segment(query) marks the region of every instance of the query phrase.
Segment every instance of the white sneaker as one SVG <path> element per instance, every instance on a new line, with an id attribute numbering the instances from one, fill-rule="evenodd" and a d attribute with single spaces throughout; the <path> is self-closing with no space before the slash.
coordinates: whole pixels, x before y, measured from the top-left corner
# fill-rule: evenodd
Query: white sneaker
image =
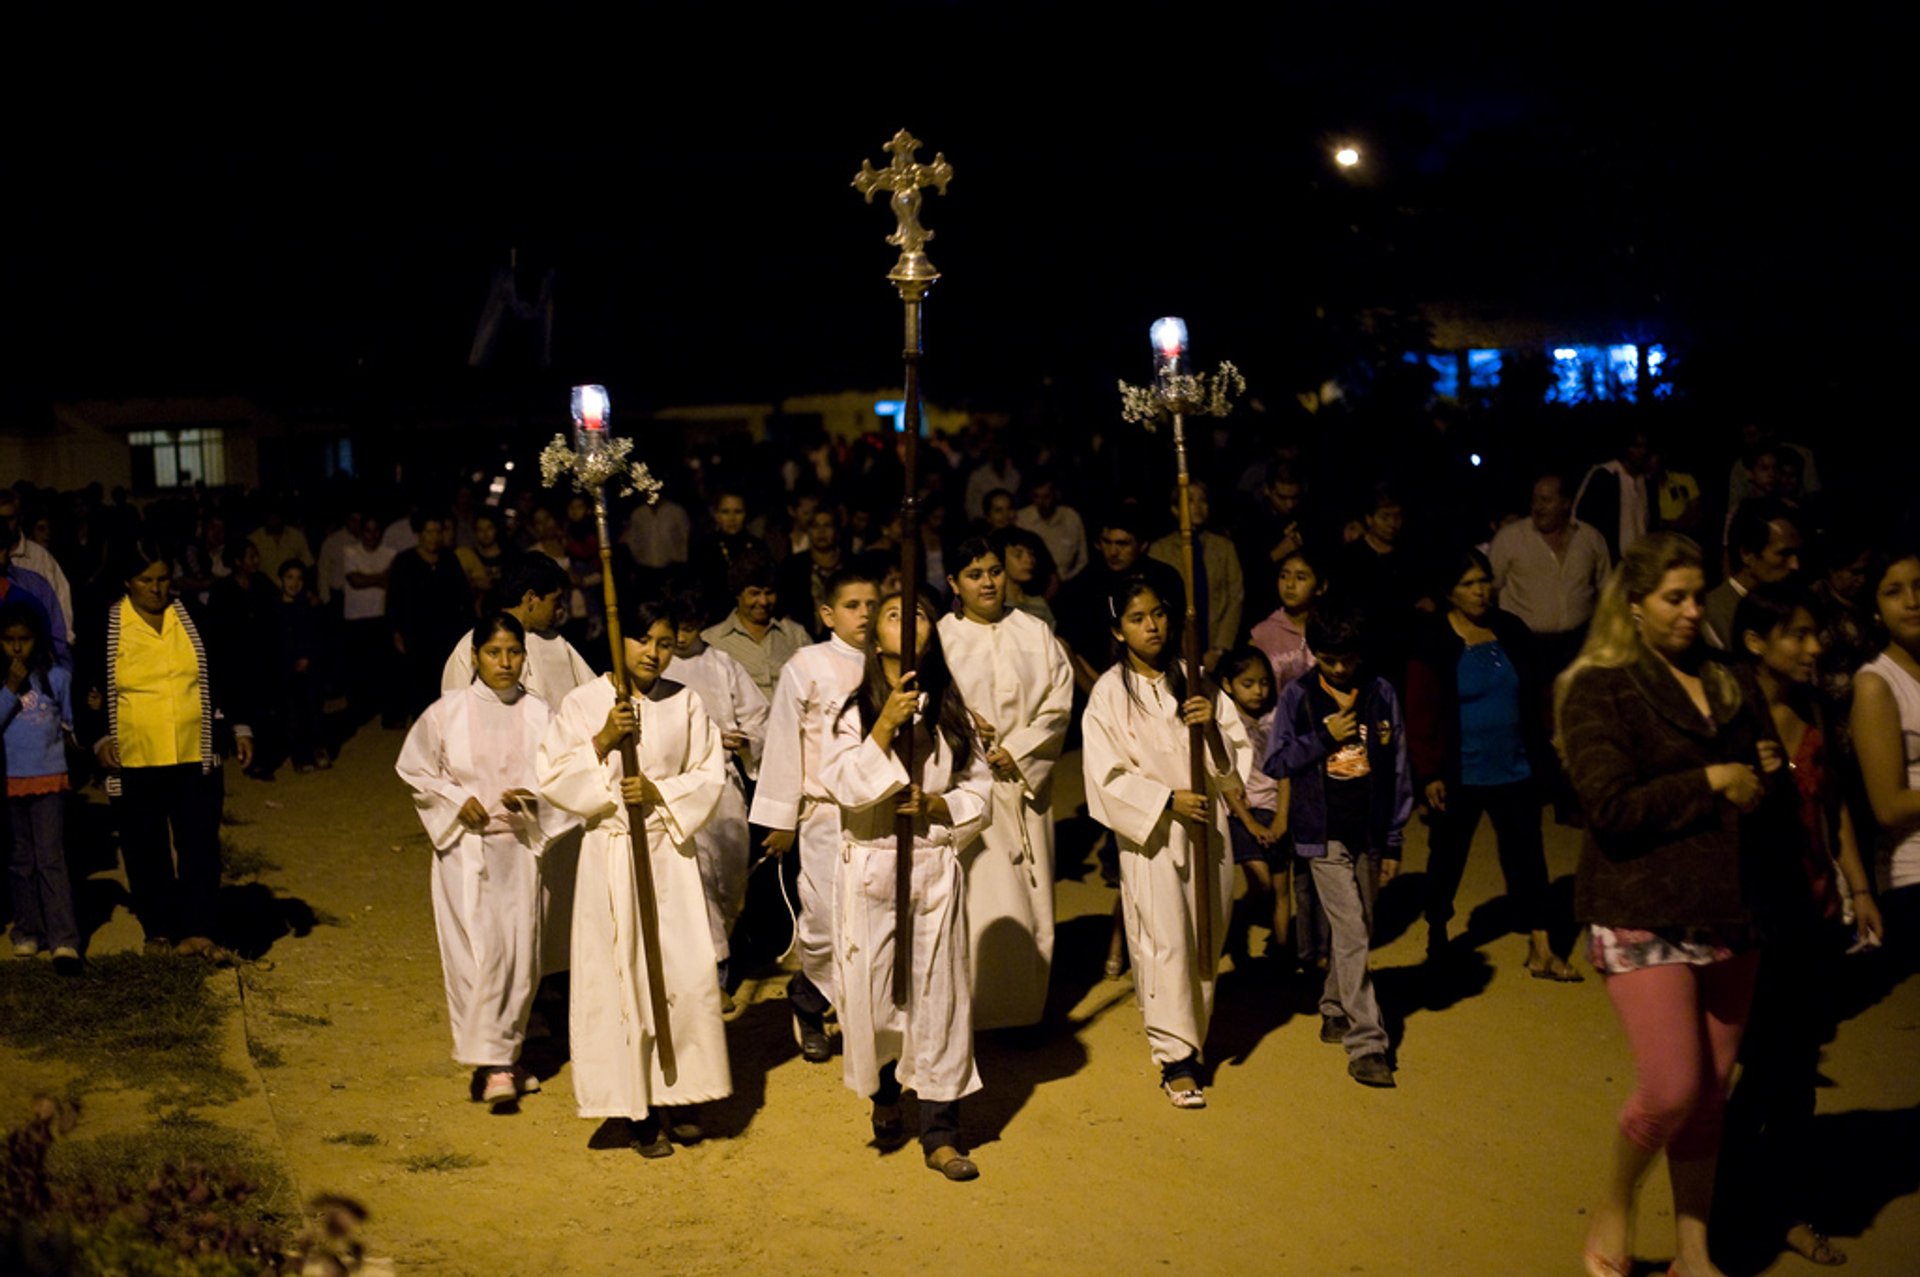
<path id="1" fill-rule="evenodd" d="M 12 946 L 12 954 L 18 958 L 32 958 L 40 952 L 40 945 L 34 940 L 29 939 L 15 941 Z"/>
<path id="2" fill-rule="evenodd" d="M 481 1100 L 493 1107 L 516 1100 L 519 1096 L 511 1070 L 500 1069 L 488 1073 Z"/>

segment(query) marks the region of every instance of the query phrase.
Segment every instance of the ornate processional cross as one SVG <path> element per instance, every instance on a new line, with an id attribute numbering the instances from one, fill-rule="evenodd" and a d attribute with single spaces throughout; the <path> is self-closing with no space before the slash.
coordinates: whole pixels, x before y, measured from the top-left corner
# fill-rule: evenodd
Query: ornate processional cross
<path id="1" fill-rule="evenodd" d="M 886 241 L 901 248 L 901 256 L 889 278 L 898 281 L 931 281 L 939 276 L 924 252 L 924 246 L 935 234 L 920 224 L 921 188 L 930 186 L 944 195 L 953 172 L 943 153 L 937 153 L 932 164 L 920 164 L 913 158 L 922 143 L 904 129 L 897 132 L 885 148 L 893 156 L 889 167 L 876 171 L 866 159 L 852 182 L 870 204 L 876 190 L 891 191 L 890 205 L 897 221 L 896 231 Z"/>

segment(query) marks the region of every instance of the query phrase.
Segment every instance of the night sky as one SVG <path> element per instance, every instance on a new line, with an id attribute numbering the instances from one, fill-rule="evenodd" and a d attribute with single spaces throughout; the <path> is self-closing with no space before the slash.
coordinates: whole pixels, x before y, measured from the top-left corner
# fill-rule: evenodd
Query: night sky
<path id="1" fill-rule="evenodd" d="M 19 79 L 9 95 L 10 240 L 26 287 L 12 307 L 16 415 L 69 395 L 236 392 L 323 402 L 357 379 L 457 385 L 491 272 L 515 245 L 529 271 L 558 270 L 554 380 L 603 379 L 634 406 L 766 398 L 897 380 L 898 304 L 888 283 L 890 215 L 850 189 L 852 173 L 904 124 L 955 165 L 951 194 L 927 197 L 932 257 L 946 275 L 929 301 L 929 393 L 937 400 L 1014 408 L 1058 384 L 1101 388 L 1145 368 L 1145 326 L 1158 313 L 1185 313 L 1200 362 L 1234 356 L 1267 394 L 1320 375 L 1326 315 L 1434 301 L 1598 325 L 1638 321 L 1727 363 L 1781 366 L 1782 342 L 1808 351 L 1795 395 L 1876 376 L 1824 352 L 1901 349 L 1914 330 L 1910 70 L 1912 16 L 1807 14 L 1774 26 L 1747 9 L 1701 19 L 1633 7 L 1168 6 L 1159 25 L 1129 7 L 921 4 L 878 7 L 641 8 L 621 17 L 451 11 L 437 23 L 321 6 L 185 24 L 171 14 L 124 25 L 96 13 L 10 20 Z M 1366 151 L 1359 180 L 1344 179 L 1327 159 L 1339 139 Z"/>

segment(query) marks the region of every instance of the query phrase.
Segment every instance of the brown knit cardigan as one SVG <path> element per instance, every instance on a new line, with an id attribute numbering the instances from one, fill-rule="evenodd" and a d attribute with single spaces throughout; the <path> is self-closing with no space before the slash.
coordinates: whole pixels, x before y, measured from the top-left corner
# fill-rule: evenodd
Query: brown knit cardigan
<path id="1" fill-rule="evenodd" d="M 1713 720 L 1710 725 L 1663 662 L 1644 647 L 1637 662 L 1623 668 L 1589 668 L 1577 674 L 1559 717 L 1567 769 L 1587 816 L 1587 834 L 1576 878 L 1575 912 L 1582 923 L 1639 929 L 1742 924 L 1751 918 L 1742 880 L 1739 812 L 1710 788 L 1704 769 L 1718 763 L 1743 762 L 1756 767 L 1759 725 L 1732 677 L 1716 667 L 1702 670 Z"/>

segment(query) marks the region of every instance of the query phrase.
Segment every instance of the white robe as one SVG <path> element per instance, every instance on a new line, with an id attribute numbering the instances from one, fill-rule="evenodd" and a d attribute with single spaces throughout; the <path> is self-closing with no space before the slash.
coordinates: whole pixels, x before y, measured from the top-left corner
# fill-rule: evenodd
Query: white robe
<path id="1" fill-rule="evenodd" d="M 725 769 L 728 783 L 712 817 L 695 835 L 696 855 L 706 892 L 709 924 L 717 960 L 724 961 L 730 956 L 729 935 L 745 904 L 749 855 L 745 781 L 757 772 L 767 729 L 769 703 L 738 660 L 710 644 L 694 657 L 675 656 L 671 665 L 673 679 L 695 690 L 717 731 L 738 731 L 747 737 L 746 755 L 732 754 Z"/>
<path id="2" fill-rule="evenodd" d="M 434 849 L 431 890 L 456 1061 L 472 1066 L 507 1065 L 518 1059 L 539 975 L 539 857 L 551 840 L 576 822 L 544 801 L 532 819 L 506 812 L 499 800 L 507 789 L 535 789 L 535 756 L 550 719 L 549 706 L 537 696 L 522 692 L 509 701 L 477 682 L 440 698 L 413 724 L 396 763 L 396 772 L 413 790 L 416 810 Z M 457 816 L 470 797 L 481 801 L 490 817 L 483 833 L 472 833 Z"/>
<path id="3" fill-rule="evenodd" d="M 970 711 L 993 724 L 996 744 L 1012 754 L 1019 778 L 992 781 L 992 819 L 965 866 L 974 994 L 973 1023 L 978 1030 L 1038 1024 L 1045 1009 L 1054 938 L 1054 834 L 1051 778 L 1069 726 L 1073 693 L 1072 669 L 1051 629 L 1027 613 L 1009 610 L 998 623 L 980 624 L 955 615 L 942 618 L 938 628 L 945 660 Z"/>
<path id="4" fill-rule="evenodd" d="M 542 975 L 567 970 L 570 960 L 570 932 L 580 835 L 577 825 L 551 843 L 540 864 L 541 925 L 540 967 Z M 576 687 L 592 682 L 597 676 L 566 639 L 527 631 L 523 686 L 556 709 Z M 457 642 L 443 667 L 442 691 L 450 691 L 469 685 L 475 678 L 470 634 Z"/>
<path id="5" fill-rule="evenodd" d="M 802 972 L 831 1004 L 839 1005 L 833 949 L 833 916 L 841 850 L 839 810 L 820 782 L 820 765 L 834 717 L 864 677 L 866 654 L 834 636 L 799 650 L 783 667 L 771 702 L 764 753 L 750 816 L 751 823 L 772 830 L 796 830 L 800 857 L 798 946 Z"/>
<path id="6" fill-rule="evenodd" d="M 863 732 L 856 708 L 834 718 L 821 769 L 821 780 L 840 808 L 842 847 L 837 906 L 833 918 L 844 1080 L 858 1095 L 871 1096 L 879 1089 L 881 1065 L 896 1060 L 899 1085 L 932 1102 L 956 1100 L 981 1088 L 974 1060 L 965 883 L 958 853 L 991 820 L 991 776 L 976 746 L 963 773 L 953 774 L 951 750 L 918 731 L 915 752 L 923 792 L 947 799 L 952 825 L 919 823 L 913 851 L 911 988 L 904 1008 L 895 1006 L 893 994 L 896 871 L 895 796 L 908 785 L 908 774 L 895 753 L 882 753 Z"/>
<path id="7" fill-rule="evenodd" d="M 662 802 L 648 807 L 646 821 L 676 1072 L 667 1077 L 657 1055 L 647 971 L 639 932 L 627 811 L 620 797 L 621 761 L 618 749 L 598 760 L 591 737 L 603 727 L 616 697 L 609 678 L 576 689 L 562 705 L 539 748 L 537 770 L 542 797 L 585 820 L 572 929 L 571 1016 L 572 1083 L 580 1116 L 644 1118 L 656 1105 L 694 1104 L 724 1097 L 732 1092 L 718 980 L 692 835 L 710 818 L 726 785 L 721 740 L 695 693 L 666 677 L 637 702 L 640 719 L 639 766 L 661 792 Z"/>
<path id="8" fill-rule="evenodd" d="M 1231 702 L 1221 693 L 1214 710 L 1231 758 L 1228 768 L 1216 775 L 1208 761 L 1213 820 L 1207 848 L 1212 886 L 1212 951 L 1202 963 L 1195 963 L 1194 856 L 1186 822 L 1176 820 L 1167 807 L 1173 790 L 1189 788 L 1189 735 L 1163 677 L 1132 676 L 1137 701 L 1128 696 L 1118 664 L 1096 682 L 1082 719 L 1084 780 L 1090 815 L 1115 833 L 1118 844 L 1124 921 L 1134 970 L 1134 981 L 1153 1060 L 1164 1065 L 1197 1054 L 1203 1047 L 1212 1010 L 1217 967 L 1224 944 L 1233 885 L 1233 866 L 1226 835 L 1228 814 L 1219 792 L 1239 785 L 1238 777 L 1250 763 L 1251 746 Z"/>

